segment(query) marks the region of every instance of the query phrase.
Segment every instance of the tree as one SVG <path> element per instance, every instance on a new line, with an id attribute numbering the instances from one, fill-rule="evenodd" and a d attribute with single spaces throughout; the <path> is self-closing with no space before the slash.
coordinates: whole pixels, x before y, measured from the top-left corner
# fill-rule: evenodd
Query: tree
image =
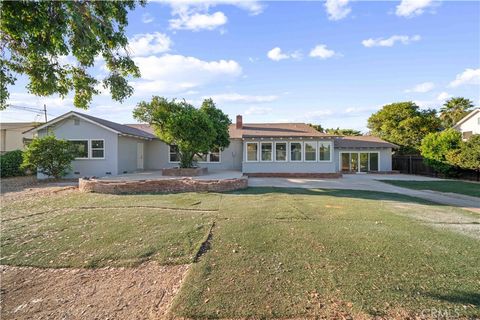
<path id="1" fill-rule="evenodd" d="M 67 174 L 71 168 L 71 163 L 74 159 L 77 151 L 69 141 L 56 139 L 53 135 L 46 135 L 48 136 L 33 139 L 26 149 L 23 154 L 23 160 L 22 167 L 25 168 L 36 169 L 41 173 L 54 178 L 60 178 Z"/>
<path id="2" fill-rule="evenodd" d="M 323 127 L 319 124 L 313 124 L 309 123 L 308 125 L 313 128 L 319 132 L 324 133 L 325 131 Z"/>
<path id="3" fill-rule="evenodd" d="M 326 133 L 334 135 L 349 136 L 360 136 L 362 135 L 361 131 L 356 130 L 352 129 L 341 129 L 337 127 L 336 129 L 332 128 L 328 129 L 326 129 Z"/>
<path id="4" fill-rule="evenodd" d="M 422 141 L 420 149 L 422 157 L 423 157 L 426 164 L 432 167 L 437 171 L 447 175 L 451 173 L 453 169 L 452 165 L 448 160 L 448 155 L 456 152 L 460 149 L 461 143 L 461 134 L 457 131 L 451 128 L 441 132 L 433 133 L 428 134 Z"/>
<path id="5" fill-rule="evenodd" d="M 480 135 L 477 134 L 472 136 L 466 141 L 462 141 L 459 149 L 449 152 L 446 156 L 447 161 L 451 164 L 459 167 L 465 169 L 474 170 L 480 173 Z"/>
<path id="6" fill-rule="evenodd" d="M 450 128 L 454 125 L 465 116 L 468 114 L 468 113 L 474 106 L 472 101 L 468 99 L 461 97 L 456 97 L 450 99 L 446 101 L 440 111 L 440 118 L 442 121 L 442 125 L 446 128 Z"/>
<path id="7" fill-rule="evenodd" d="M 422 140 L 427 134 L 441 130 L 441 124 L 436 115 L 436 111 L 431 109 L 424 110 L 420 110 L 418 106 L 412 102 L 401 102 L 386 105 L 380 110 L 372 115 L 368 120 L 368 126 L 372 134 L 400 146 L 400 153 L 406 154 L 411 153 L 418 153 L 419 148 Z"/>
<path id="8" fill-rule="evenodd" d="M 171 145 L 176 145 L 178 148 L 180 167 L 185 168 L 193 167 L 193 160 L 195 155 L 199 155 L 217 149 L 221 150 L 229 146 L 230 141 L 229 138 L 228 128 L 231 123 L 229 119 L 221 110 L 217 109 L 215 105 L 211 99 L 205 100 L 199 110 L 185 101 L 169 100 L 162 97 L 154 96 L 150 102 L 141 101 L 133 111 L 134 118 L 142 122 L 149 123 L 154 129 L 157 136 L 162 140 Z"/>
<path id="9" fill-rule="evenodd" d="M 16 84 L 16 75 L 25 75 L 29 78 L 28 89 L 31 93 L 40 96 L 47 96 L 57 94 L 64 98 L 69 92 L 74 91 L 74 103 L 76 107 L 87 109 L 93 95 L 99 94 L 98 86 L 101 82 L 89 73 L 97 58 L 103 58 L 108 73 L 102 81 L 103 87 L 109 90 L 113 99 L 121 102 L 132 94 L 133 90 L 126 78 L 129 76 L 140 77 L 139 69 L 130 58 L 126 49 L 128 42 L 125 32 L 128 11 L 135 8 L 137 1 L 80 1 L 3 1 L 0 6 L 0 36 L 2 55 L 0 59 L 0 109 L 6 108 L 6 102 L 9 96 L 7 86 Z M 64 62 L 75 58 L 75 63 Z M 146 2 L 140 1 L 141 6 Z"/>

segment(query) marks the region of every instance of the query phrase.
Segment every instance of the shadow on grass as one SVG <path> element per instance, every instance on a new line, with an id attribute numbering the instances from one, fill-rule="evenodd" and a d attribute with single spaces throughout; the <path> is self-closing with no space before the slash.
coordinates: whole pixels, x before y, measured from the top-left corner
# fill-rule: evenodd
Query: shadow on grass
<path id="1" fill-rule="evenodd" d="M 343 198 L 354 198 L 370 200 L 388 200 L 427 205 L 444 206 L 441 204 L 414 197 L 400 194 L 374 191 L 341 189 L 295 188 L 273 187 L 249 187 L 247 189 L 229 192 L 225 192 L 225 194 L 248 195 L 276 194 L 295 195 L 331 196 Z"/>
<path id="2" fill-rule="evenodd" d="M 450 303 L 466 305 L 471 305 L 480 308 L 480 293 L 476 292 L 455 291 L 455 292 L 447 294 L 433 293 L 428 293 L 424 294 L 425 296 Z"/>

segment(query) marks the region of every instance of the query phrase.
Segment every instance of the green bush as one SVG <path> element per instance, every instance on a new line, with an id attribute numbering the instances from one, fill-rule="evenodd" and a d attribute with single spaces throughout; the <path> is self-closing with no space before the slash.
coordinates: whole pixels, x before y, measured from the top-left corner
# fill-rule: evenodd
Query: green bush
<path id="1" fill-rule="evenodd" d="M 6 153 L 0 156 L 0 165 L 1 171 L 0 175 L 2 178 L 9 177 L 20 176 L 25 175 L 25 171 L 21 167 L 23 160 L 22 156 L 23 152 L 20 150 L 14 150 Z"/>

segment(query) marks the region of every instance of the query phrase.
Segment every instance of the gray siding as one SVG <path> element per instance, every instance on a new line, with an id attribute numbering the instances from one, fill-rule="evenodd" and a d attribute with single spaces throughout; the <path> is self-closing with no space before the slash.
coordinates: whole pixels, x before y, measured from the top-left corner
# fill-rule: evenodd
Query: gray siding
<path id="1" fill-rule="evenodd" d="M 298 162 L 298 161 L 293 162 L 289 161 L 285 162 L 277 162 L 273 161 L 269 162 L 246 162 L 246 142 L 272 142 L 269 140 L 249 140 L 244 142 L 243 151 L 243 172 L 246 173 L 334 173 L 336 170 L 333 153 L 331 161 L 326 161 L 308 162 L 304 161 L 304 155 L 302 155 L 302 161 Z M 302 142 L 302 140 L 271 140 L 274 142 Z M 327 141 L 325 140 L 309 140 L 306 141 Z M 290 155 L 288 153 L 288 159 L 290 159 Z M 318 148 L 317 150 L 317 159 L 318 157 Z M 302 147 L 302 154 L 304 151 Z M 333 142 L 332 147 L 333 149 Z"/>
<path id="2" fill-rule="evenodd" d="M 342 149 L 334 148 L 335 158 L 335 162 L 336 170 L 339 171 L 340 169 L 340 152 L 379 152 L 379 167 L 380 165 L 379 171 L 392 171 L 392 148 L 366 148 L 346 149 Z"/>
<path id="3" fill-rule="evenodd" d="M 145 159 L 145 170 L 158 170 L 160 169 L 178 166 L 178 163 L 169 163 L 169 149 L 167 144 L 159 140 L 154 140 L 145 143 L 145 149 L 144 153 Z M 238 140 L 232 139 L 229 147 L 221 152 L 221 162 L 217 163 L 199 163 L 200 166 L 209 168 L 209 170 L 241 170 L 242 162 L 242 141 Z"/>
<path id="4" fill-rule="evenodd" d="M 80 119 L 78 126 L 74 124 L 74 118 L 72 117 L 48 127 L 49 132 L 52 132 L 57 138 L 69 140 L 76 139 L 104 139 L 104 159 L 88 159 L 74 160 L 72 163 L 72 171 L 65 177 L 70 178 L 89 176 L 96 176 L 100 177 L 105 176 L 108 171 L 113 175 L 117 175 L 118 135 L 97 125 L 91 123 Z M 38 131 L 38 136 L 45 136 L 47 132 L 45 129 Z M 43 175 L 39 174 L 38 178 L 45 178 Z M 78 171 L 78 175 L 73 173 Z"/>
<path id="5" fill-rule="evenodd" d="M 133 172 L 137 170 L 137 143 L 144 143 L 144 160 L 145 158 L 145 149 L 147 140 L 138 139 L 129 137 L 119 136 L 118 139 L 118 175 L 126 172 L 129 173 Z"/>

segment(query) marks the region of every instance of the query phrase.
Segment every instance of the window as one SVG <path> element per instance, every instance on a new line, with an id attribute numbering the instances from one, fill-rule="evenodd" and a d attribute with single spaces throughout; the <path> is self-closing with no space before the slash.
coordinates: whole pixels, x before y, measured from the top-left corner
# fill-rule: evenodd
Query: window
<path id="1" fill-rule="evenodd" d="M 378 171 L 379 169 L 378 161 L 379 159 L 379 154 L 375 152 L 376 153 L 370 153 L 369 156 L 369 170 L 372 171 Z"/>
<path id="2" fill-rule="evenodd" d="M 91 158 L 104 158 L 104 140 L 91 140 Z"/>
<path id="3" fill-rule="evenodd" d="M 276 142 L 275 145 L 275 161 L 287 161 L 287 143 L 285 142 Z"/>
<path id="4" fill-rule="evenodd" d="M 290 158 L 292 162 L 295 161 L 302 161 L 302 143 L 300 142 L 291 142 L 290 145 Z"/>
<path id="5" fill-rule="evenodd" d="M 272 152 L 273 146 L 272 142 L 262 142 L 261 145 L 261 161 L 272 161 Z"/>
<path id="6" fill-rule="evenodd" d="M 220 150 L 217 148 L 210 152 L 209 157 L 209 162 L 220 162 Z"/>
<path id="7" fill-rule="evenodd" d="M 175 145 L 170 145 L 169 148 L 169 162 L 179 162 L 179 160 L 178 147 Z"/>
<path id="8" fill-rule="evenodd" d="M 247 142 L 246 145 L 247 153 L 247 157 L 246 161 L 251 162 L 259 161 L 258 160 L 258 143 L 256 142 Z"/>
<path id="9" fill-rule="evenodd" d="M 202 154 L 198 154 L 194 155 L 193 160 L 195 162 L 207 162 L 208 153 L 205 154 L 201 153 Z"/>
<path id="10" fill-rule="evenodd" d="M 78 159 L 88 159 L 89 155 L 88 148 L 89 143 L 88 140 L 73 140 L 69 142 L 71 142 L 75 149 L 76 155 L 75 153 L 75 158 Z"/>
<path id="11" fill-rule="evenodd" d="M 316 153 L 317 143 L 315 142 L 305 142 L 304 146 L 305 150 L 305 161 L 316 161 Z"/>
<path id="12" fill-rule="evenodd" d="M 319 142 L 319 161 L 331 161 L 331 142 Z"/>

